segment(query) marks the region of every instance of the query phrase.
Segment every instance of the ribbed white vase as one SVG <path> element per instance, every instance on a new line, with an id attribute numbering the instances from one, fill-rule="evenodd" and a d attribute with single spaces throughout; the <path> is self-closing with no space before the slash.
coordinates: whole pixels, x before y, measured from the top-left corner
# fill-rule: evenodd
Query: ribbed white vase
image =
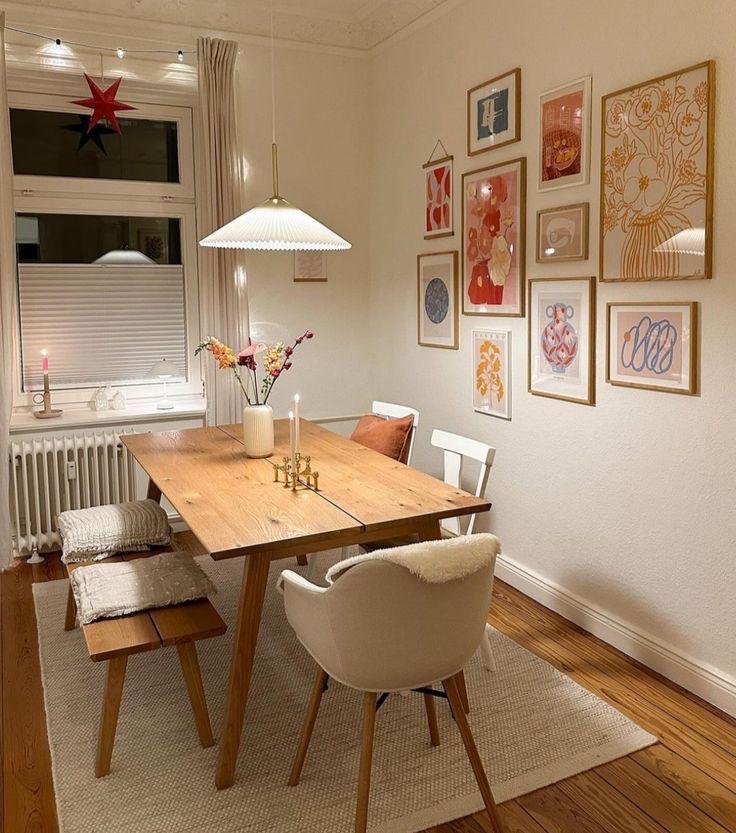
<path id="1" fill-rule="evenodd" d="M 269 457 L 274 451 L 274 439 L 273 412 L 270 405 L 251 405 L 243 408 L 243 427 L 244 445 L 247 456 L 255 458 Z"/>

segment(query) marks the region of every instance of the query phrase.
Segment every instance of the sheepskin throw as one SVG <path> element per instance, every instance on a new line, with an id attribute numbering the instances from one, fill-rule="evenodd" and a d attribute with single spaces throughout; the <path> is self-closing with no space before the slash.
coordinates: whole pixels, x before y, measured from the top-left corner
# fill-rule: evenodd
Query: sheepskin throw
<path id="1" fill-rule="evenodd" d="M 486 566 L 495 564 L 496 557 L 500 550 L 500 542 L 493 534 L 484 533 L 468 536 L 458 536 L 458 538 L 424 542 L 398 547 L 384 549 L 346 559 L 334 565 L 326 574 L 326 583 L 331 584 L 346 571 L 357 564 L 372 560 L 382 560 L 391 562 L 404 567 L 426 583 L 442 583 L 463 578 Z"/>
<path id="2" fill-rule="evenodd" d="M 114 554 L 148 550 L 152 546 L 169 546 L 171 542 L 171 530 L 166 512 L 158 502 L 149 499 L 62 512 L 58 517 L 58 527 L 62 542 L 62 560 L 66 563 L 104 559 Z"/>
<path id="3" fill-rule="evenodd" d="M 169 552 L 128 561 L 77 567 L 70 575 L 71 586 L 75 597 L 80 624 L 85 625 L 102 618 L 109 618 L 148 609 L 173 605 L 205 597 L 216 593 L 216 588 L 191 555 L 183 552 Z"/>

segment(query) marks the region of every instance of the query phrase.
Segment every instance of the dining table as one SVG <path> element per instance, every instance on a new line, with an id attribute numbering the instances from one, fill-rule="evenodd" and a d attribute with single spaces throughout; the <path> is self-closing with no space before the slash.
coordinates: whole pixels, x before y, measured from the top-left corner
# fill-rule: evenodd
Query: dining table
<path id="1" fill-rule="evenodd" d="M 122 441 L 149 478 L 148 497 L 159 501 L 164 495 L 212 559 L 243 558 L 244 565 L 230 666 L 225 718 L 220 735 L 215 781 L 220 790 L 234 783 L 255 653 L 271 562 L 343 547 L 399 539 L 433 540 L 441 538 L 441 520 L 489 510 L 491 503 L 379 453 L 306 419 L 299 422 L 300 454 L 311 457 L 312 468 L 319 472 L 318 489 L 301 483 L 296 490 L 275 479 L 274 465 L 291 456 L 289 420 L 274 420 L 275 448 L 271 458 L 248 458 L 244 451 L 242 426 L 238 424 L 159 432 L 121 435 Z"/>

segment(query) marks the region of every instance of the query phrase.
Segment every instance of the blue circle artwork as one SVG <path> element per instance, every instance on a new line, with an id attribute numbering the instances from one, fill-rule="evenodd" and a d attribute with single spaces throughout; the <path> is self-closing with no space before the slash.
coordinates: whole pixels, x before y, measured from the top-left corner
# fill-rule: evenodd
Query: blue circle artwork
<path id="1" fill-rule="evenodd" d="M 432 323 L 437 324 L 441 323 L 446 317 L 449 311 L 449 294 L 446 284 L 440 278 L 433 278 L 427 285 L 425 291 L 424 305 L 426 314 Z"/>

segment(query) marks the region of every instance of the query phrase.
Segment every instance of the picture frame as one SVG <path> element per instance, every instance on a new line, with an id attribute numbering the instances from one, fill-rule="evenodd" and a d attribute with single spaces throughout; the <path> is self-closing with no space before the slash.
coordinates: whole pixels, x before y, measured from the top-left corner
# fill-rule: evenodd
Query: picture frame
<path id="1" fill-rule="evenodd" d="M 467 154 L 471 157 L 521 140 L 521 68 L 518 67 L 473 87 L 467 91 Z"/>
<path id="2" fill-rule="evenodd" d="M 538 210 L 536 217 L 536 262 L 539 263 L 587 260 L 589 255 L 589 202 L 584 202 Z"/>
<path id="3" fill-rule="evenodd" d="M 568 187 L 588 184 L 590 173 L 591 94 L 592 78 L 587 76 L 551 89 L 541 94 L 539 100 L 538 172 L 537 185 L 539 191 L 548 191 Z"/>
<path id="4" fill-rule="evenodd" d="M 510 330 L 482 329 L 472 329 L 473 357 L 473 408 L 475 412 L 511 421 L 511 340 L 512 334 Z"/>
<path id="5" fill-rule="evenodd" d="M 606 312 L 607 355 L 606 364 L 606 381 L 611 385 L 689 395 L 697 395 L 698 373 L 698 302 L 608 302 Z"/>
<path id="6" fill-rule="evenodd" d="M 318 250 L 311 250 L 307 251 L 294 251 L 294 282 L 325 282 L 328 280 L 327 275 L 327 252 Z"/>
<path id="7" fill-rule="evenodd" d="M 712 278 L 712 239 L 715 116 L 715 62 L 711 60 L 603 95 L 601 113 L 600 235 L 599 275 L 601 282 L 703 279 Z"/>
<path id="8" fill-rule="evenodd" d="M 596 283 L 595 277 L 557 277 L 553 278 L 533 278 L 529 280 L 528 375 L 528 389 L 532 394 L 591 406 L 595 404 Z"/>
<path id="9" fill-rule="evenodd" d="M 153 261 L 156 263 L 164 264 L 168 263 L 169 244 L 168 235 L 159 228 L 153 227 L 139 228 L 137 232 L 137 237 L 138 243 L 137 248 Z"/>
<path id="10" fill-rule="evenodd" d="M 447 155 L 441 158 L 427 162 L 423 165 L 425 188 L 424 237 L 425 240 L 454 236 L 453 167 L 453 155 Z"/>
<path id="11" fill-rule="evenodd" d="M 463 265 L 462 310 L 464 315 L 490 315 L 508 317 L 523 317 L 525 304 L 526 246 L 526 158 L 522 157 L 464 173 L 462 177 L 462 261 Z"/>
<path id="12" fill-rule="evenodd" d="M 417 258 L 417 341 L 420 346 L 457 350 L 459 346 L 458 252 L 456 250 L 435 253 L 419 254 Z"/>

